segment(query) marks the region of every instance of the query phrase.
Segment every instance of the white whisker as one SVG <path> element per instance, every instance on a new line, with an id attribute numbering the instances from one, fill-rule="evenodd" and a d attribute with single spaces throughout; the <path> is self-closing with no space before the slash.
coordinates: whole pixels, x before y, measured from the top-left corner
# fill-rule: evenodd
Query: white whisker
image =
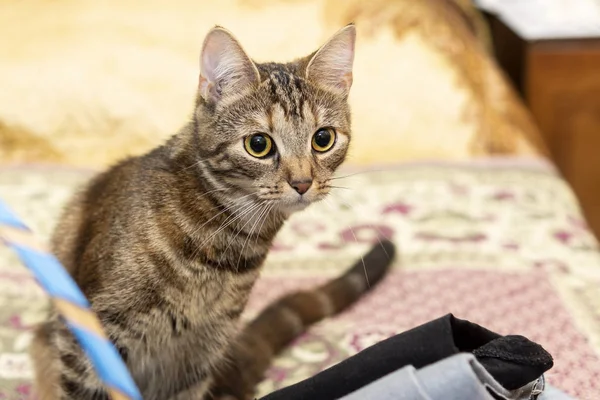
<path id="1" fill-rule="evenodd" d="M 229 241 L 226 247 L 222 252 L 221 256 L 219 258 L 219 266 L 220 264 L 221 259 L 222 261 L 223 256 L 227 251 L 235 240 L 244 229 L 252 220 L 255 214 L 256 215 L 258 211 L 256 211 L 257 210 L 262 211 L 262 207 L 256 207 L 255 209 L 254 207 L 255 212 L 254 213 L 242 226 L 235 234 L 233 238 Z M 258 206 L 264 206 L 265 204 L 265 200 L 258 204 L 260 205 Z"/>
<path id="2" fill-rule="evenodd" d="M 260 220 L 260 217 L 269 206 L 271 204 L 267 203 L 269 202 L 263 201 L 263 207 L 257 214 L 256 220 L 252 226 L 248 235 L 242 246 L 236 265 L 236 271 L 239 270 L 239 264 L 243 255 L 243 253 L 244 249 L 250 238 L 255 228 Z"/>
<path id="3" fill-rule="evenodd" d="M 236 216 L 227 223 L 231 216 L 228 217 L 219 228 L 214 232 L 204 241 L 197 248 L 202 248 L 207 242 L 215 237 L 219 233 L 236 221 L 242 218 L 251 212 L 260 205 L 255 203 L 249 206 L 248 206 Z"/>
<path id="4" fill-rule="evenodd" d="M 361 171 L 342 176 L 338 176 L 328 179 L 330 180 L 334 180 L 343 179 L 359 175 L 374 173 L 379 173 L 384 172 L 391 171 L 395 170 L 392 168 L 388 168 L 390 169 L 381 169 L 373 170 Z"/>
<path id="5" fill-rule="evenodd" d="M 370 284 L 368 275 L 365 262 L 362 254 L 361 252 L 360 256 L 363 266 L 366 282 L 368 287 L 370 288 Z M 346 225 L 351 232 L 354 238 L 356 243 L 358 243 L 358 240 L 356 235 L 350 224 Z M 329 202 L 329 199 L 323 199 L 326 200 L 326 204 L 327 204 L 335 210 L 335 209 L 334 205 Z"/>
<path id="6" fill-rule="evenodd" d="M 244 196 L 235 199 L 228 202 L 229 204 L 222 210 L 218 213 L 213 216 L 197 228 L 194 231 L 191 235 L 192 237 L 196 235 L 200 230 L 210 222 L 219 216 L 235 207 L 236 207 L 237 203 L 242 200 L 246 198 L 255 194 L 256 193 L 251 193 Z M 253 202 L 250 200 L 238 205 L 241 207 L 251 204 Z M 210 212 L 215 209 L 219 207 L 218 206 L 211 208 Z"/>
<path id="7" fill-rule="evenodd" d="M 329 188 L 341 189 L 350 190 L 354 190 L 354 189 L 342 186 L 340 186 L 328 185 Z"/>
<path id="8" fill-rule="evenodd" d="M 275 203 L 271 203 L 264 214 L 265 215 L 260 217 L 263 219 L 257 231 L 256 232 L 256 236 L 255 245 L 259 244 L 258 243 L 258 240 L 260 236 L 260 232 L 261 232 L 264 225 L 269 215 L 268 215 L 273 208 L 275 207 Z"/>
<path id="9" fill-rule="evenodd" d="M 379 244 L 388 259 L 390 261 L 390 257 L 381 240 L 381 238 L 388 238 L 383 233 L 380 228 L 376 225 L 372 226 L 377 230 L 379 234 L 377 237 Z M 350 204 L 341 199 L 336 199 L 345 206 L 352 210 L 353 210 L 354 207 Z"/>

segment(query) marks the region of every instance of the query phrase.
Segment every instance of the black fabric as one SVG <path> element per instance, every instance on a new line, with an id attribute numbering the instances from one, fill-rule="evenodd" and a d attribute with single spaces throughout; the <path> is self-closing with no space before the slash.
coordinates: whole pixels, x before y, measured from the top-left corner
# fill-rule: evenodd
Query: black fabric
<path id="1" fill-rule="evenodd" d="M 298 399 L 325 400 L 333 400 L 348 394 L 384 376 L 405 366 L 411 365 L 418 369 L 460 352 L 472 352 L 501 384 L 508 384 L 512 388 L 520 387 L 537 378 L 552 366 L 552 358 L 543 348 L 521 336 L 502 336 L 471 322 L 455 318 L 451 313 L 442 317 L 380 342 L 326 370 L 310 378 L 265 396 L 260 400 L 294 400 Z"/>
<path id="2" fill-rule="evenodd" d="M 514 335 L 508 335 L 494 340 L 472 351 L 478 360 L 495 379 L 506 389 L 513 390 L 521 387 L 528 382 L 533 381 L 553 366 L 553 360 L 550 354 L 538 344 L 533 342 L 522 336 Z"/>

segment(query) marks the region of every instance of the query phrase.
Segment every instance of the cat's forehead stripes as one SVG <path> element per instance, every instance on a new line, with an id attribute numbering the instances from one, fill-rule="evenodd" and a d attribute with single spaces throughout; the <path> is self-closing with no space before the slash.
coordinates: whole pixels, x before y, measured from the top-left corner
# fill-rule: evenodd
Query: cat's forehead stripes
<path id="1" fill-rule="evenodd" d="M 281 68 L 276 68 L 269 75 L 268 83 L 272 104 L 279 104 L 283 109 L 286 117 L 303 118 L 303 112 L 306 93 L 306 83 L 303 79 Z"/>

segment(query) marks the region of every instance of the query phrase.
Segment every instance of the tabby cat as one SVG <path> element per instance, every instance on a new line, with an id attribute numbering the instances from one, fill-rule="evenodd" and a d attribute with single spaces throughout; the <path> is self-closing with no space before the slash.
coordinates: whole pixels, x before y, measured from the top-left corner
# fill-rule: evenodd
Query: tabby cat
<path id="1" fill-rule="evenodd" d="M 340 277 L 314 290 L 291 294 L 272 304 L 238 335 L 236 326 L 274 237 L 288 216 L 329 194 L 332 175 L 345 158 L 350 139 L 350 114 L 347 98 L 352 81 L 355 29 L 351 24 L 342 29 L 315 53 L 287 64 L 253 62 L 232 35 L 220 26 L 212 29 L 205 38 L 200 59 L 199 91 L 192 120 L 166 143 L 140 157 L 128 158 L 97 177 L 68 204 L 53 236 L 53 250 L 84 292 L 131 372 L 145 400 L 249 399 L 274 354 L 311 324 L 348 306 L 386 273 L 394 248 L 388 241 L 374 247 L 365 258 Z M 96 400 L 109 398 L 76 342 L 54 311 L 38 329 L 32 346 L 37 388 L 41 400 Z"/>

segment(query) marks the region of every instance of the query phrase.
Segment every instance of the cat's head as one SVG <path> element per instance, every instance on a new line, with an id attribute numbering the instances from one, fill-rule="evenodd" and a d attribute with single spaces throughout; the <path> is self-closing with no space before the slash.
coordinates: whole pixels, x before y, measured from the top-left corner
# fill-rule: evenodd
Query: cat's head
<path id="1" fill-rule="evenodd" d="M 348 95 L 352 82 L 352 70 L 356 32 L 354 25 L 349 25 L 339 31 L 326 43 L 311 55 L 287 64 L 268 63 L 262 64 L 254 63 L 231 33 L 220 27 L 213 28 L 205 39 L 200 59 L 201 67 L 196 118 L 199 123 L 200 157 L 204 167 L 217 185 L 234 189 L 257 201 L 269 201 L 282 211 L 289 212 L 305 208 L 309 204 L 326 196 L 331 189 L 330 178 L 345 158 L 350 140 L 350 115 Z"/>

